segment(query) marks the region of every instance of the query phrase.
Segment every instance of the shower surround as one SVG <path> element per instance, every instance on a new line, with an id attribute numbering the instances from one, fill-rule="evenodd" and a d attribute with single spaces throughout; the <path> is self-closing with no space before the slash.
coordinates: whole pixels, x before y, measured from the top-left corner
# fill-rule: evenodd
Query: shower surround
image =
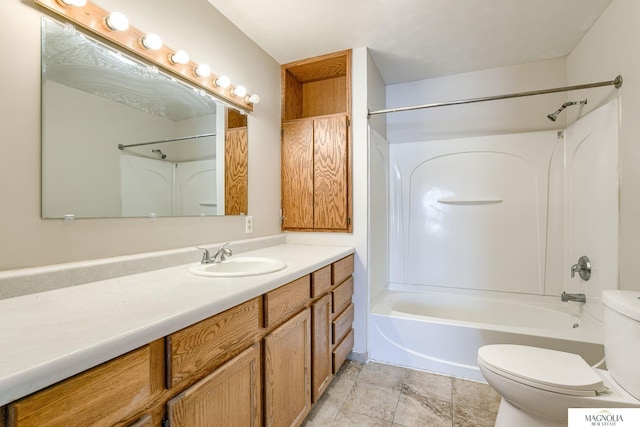
<path id="1" fill-rule="evenodd" d="M 381 159 L 388 155 L 388 243 L 389 277 L 385 286 L 379 278 L 372 278 L 372 308 L 370 318 L 370 356 L 375 360 L 479 379 L 474 357 L 478 346 L 492 342 L 514 342 L 582 352 L 594 364 L 601 351 L 601 290 L 617 288 L 618 188 L 618 101 L 612 101 L 584 117 L 563 131 L 547 131 L 397 144 L 388 144 L 388 151 L 381 149 L 380 136 L 372 132 L 372 165 L 382 164 Z M 593 268 L 590 281 L 570 277 L 570 268 L 583 254 L 591 257 Z M 571 320 L 541 327 L 538 318 L 549 311 L 571 312 Z M 587 294 L 587 304 L 559 302 L 562 291 Z M 403 298 L 397 294 L 413 295 L 411 311 L 396 307 Z M 520 312 L 537 313 L 514 326 Z M 463 300 L 465 309 L 445 302 Z M 508 313 L 502 309 L 509 305 L 522 308 Z M 440 355 L 461 353 L 459 360 Z M 428 347 L 440 347 L 438 352 L 427 352 Z M 590 330 L 575 333 L 573 326 Z M 452 325 L 443 336 L 443 325 Z M 424 300 L 424 310 L 415 309 Z"/>

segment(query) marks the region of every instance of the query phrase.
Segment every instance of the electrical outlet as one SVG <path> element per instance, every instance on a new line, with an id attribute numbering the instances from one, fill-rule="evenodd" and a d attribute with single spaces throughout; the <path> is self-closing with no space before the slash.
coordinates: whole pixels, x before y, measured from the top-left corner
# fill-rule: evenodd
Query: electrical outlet
<path id="1" fill-rule="evenodd" d="M 253 231 L 253 221 L 252 216 L 246 216 L 245 219 L 245 233 L 252 233 Z"/>

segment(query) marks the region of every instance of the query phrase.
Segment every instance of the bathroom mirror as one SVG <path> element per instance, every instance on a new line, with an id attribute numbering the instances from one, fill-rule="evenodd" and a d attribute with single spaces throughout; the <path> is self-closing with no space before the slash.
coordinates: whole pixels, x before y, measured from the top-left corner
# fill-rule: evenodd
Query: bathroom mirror
<path id="1" fill-rule="evenodd" d="M 227 106 L 207 93 L 92 38 L 70 26 L 43 17 L 42 24 L 42 218 L 89 218 L 233 215 L 247 214 L 247 118 L 243 113 Z"/>

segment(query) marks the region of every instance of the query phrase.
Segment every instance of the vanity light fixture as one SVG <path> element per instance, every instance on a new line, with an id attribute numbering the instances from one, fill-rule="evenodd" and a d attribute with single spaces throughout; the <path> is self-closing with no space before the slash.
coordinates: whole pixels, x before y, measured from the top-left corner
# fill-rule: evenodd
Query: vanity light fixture
<path id="1" fill-rule="evenodd" d="M 244 86 L 240 85 L 237 86 L 231 89 L 230 93 L 234 96 L 237 96 L 243 98 L 247 95 L 247 90 Z"/>
<path id="2" fill-rule="evenodd" d="M 211 73 L 211 68 L 206 64 L 198 64 L 194 69 L 194 74 L 199 77 L 208 77 Z"/>
<path id="3" fill-rule="evenodd" d="M 260 98 L 258 94 L 253 94 L 245 97 L 245 102 L 246 102 L 250 104 L 257 104 L 260 102 Z"/>
<path id="4" fill-rule="evenodd" d="M 87 1 L 85 0 L 58 0 L 58 3 L 62 5 L 62 6 L 71 7 L 82 7 L 86 5 Z"/>
<path id="5" fill-rule="evenodd" d="M 113 12 L 104 19 L 105 25 L 110 29 L 114 31 L 125 31 L 129 28 L 129 24 L 128 19 L 123 13 L 119 12 Z"/>
<path id="6" fill-rule="evenodd" d="M 63 17 L 70 22 L 69 26 L 78 25 L 103 38 L 129 52 L 137 55 L 171 75 L 175 75 L 216 98 L 247 113 L 253 111 L 253 106 L 259 102 L 259 96 L 247 94 L 247 89 L 242 86 L 232 87 L 230 78 L 226 76 L 209 77 L 212 71 L 209 66 L 191 61 L 187 52 L 181 50 L 175 51 L 164 45 L 159 36 L 151 33 L 147 34 L 130 25 L 126 16 L 119 12 L 110 12 L 100 7 L 91 0 L 33 0 L 37 5 Z M 75 9 L 79 7 L 83 10 Z"/>
<path id="7" fill-rule="evenodd" d="M 231 82 L 230 81 L 229 77 L 225 76 L 221 76 L 214 80 L 215 87 L 216 86 L 222 88 L 227 88 L 229 87 Z"/>
<path id="8" fill-rule="evenodd" d="M 162 46 L 162 41 L 158 34 L 150 33 L 140 38 L 140 44 L 146 49 L 155 50 L 159 50 Z"/>
<path id="9" fill-rule="evenodd" d="M 185 64 L 189 63 L 190 58 L 187 52 L 183 50 L 179 50 L 174 53 L 169 55 L 169 59 L 171 63 L 176 64 Z"/>

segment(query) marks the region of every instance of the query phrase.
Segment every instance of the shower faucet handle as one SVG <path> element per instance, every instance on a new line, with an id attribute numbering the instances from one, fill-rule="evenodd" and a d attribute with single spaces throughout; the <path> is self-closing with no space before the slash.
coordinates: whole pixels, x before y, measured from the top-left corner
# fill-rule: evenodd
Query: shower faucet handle
<path id="1" fill-rule="evenodd" d="M 574 278 L 576 273 L 578 273 L 581 279 L 585 281 L 589 281 L 591 274 L 591 264 L 590 259 L 586 256 L 581 256 L 578 261 L 578 263 L 571 266 L 571 277 Z"/>

